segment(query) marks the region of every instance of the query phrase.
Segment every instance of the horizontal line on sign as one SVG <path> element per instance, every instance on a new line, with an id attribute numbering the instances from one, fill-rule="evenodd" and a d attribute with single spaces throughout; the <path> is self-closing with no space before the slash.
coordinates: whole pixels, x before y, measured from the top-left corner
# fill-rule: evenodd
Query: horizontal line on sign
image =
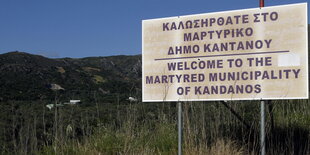
<path id="1" fill-rule="evenodd" d="M 181 59 L 187 59 L 198 58 L 213 57 L 217 57 L 230 56 L 251 55 L 269 54 L 280 53 L 285 53 L 289 52 L 288 50 L 286 51 L 272 51 L 262 52 L 248 53 L 244 53 L 230 54 L 214 55 L 200 56 L 184 57 L 167 58 L 163 58 L 153 59 L 156 61 L 168 60 Z"/>

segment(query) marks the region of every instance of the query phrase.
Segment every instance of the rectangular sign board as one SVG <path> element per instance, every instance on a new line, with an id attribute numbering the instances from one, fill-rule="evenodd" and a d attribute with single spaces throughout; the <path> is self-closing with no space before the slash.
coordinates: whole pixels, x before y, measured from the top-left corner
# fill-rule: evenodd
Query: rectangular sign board
<path id="1" fill-rule="evenodd" d="M 143 68 L 142 70 L 143 102 L 176 101 L 197 101 L 220 100 L 251 100 L 294 99 L 304 99 L 308 98 L 308 72 L 307 3 L 240 10 L 165 18 L 145 20 L 142 21 L 142 58 Z"/>

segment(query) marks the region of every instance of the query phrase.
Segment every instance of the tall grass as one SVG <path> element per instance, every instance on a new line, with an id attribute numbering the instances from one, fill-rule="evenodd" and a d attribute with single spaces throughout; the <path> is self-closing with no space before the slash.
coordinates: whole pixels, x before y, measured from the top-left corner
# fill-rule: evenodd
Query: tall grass
<path id="1" fill-rule="evenodd" d="M 105 103 L 99 99 L 94 104 L 59 107 L 57 111 L 57 120 L 54 121 L 54 110 L 50 111 L 43 106 L 47 103 L 33 103 L 11 102 L 1 104 L 2 116 L 8 117 L 0 117 L 0 145 L 2 154 L 46 154 L 177 154 L 177 115 L 176 103 L 147 103 L 122 101 L 116 98 L 114 103 Z M 249 125 L 250 130 L 224 106 L 217 102 L 189 102 L 183 103 L 183 154 L 259 154 L 259 101 L 227 102 Z M 266 145 L 268 154 L 310 154 L 310 107 L 309 100 L 292 100 L 290 101 L 273 101 L 271 106 L 267 105 L 266 114 Z M 57 130 L 53 129 L 55 122 L 57 121 Z M 54 138 L 57 131 L 57 139 Z"/>

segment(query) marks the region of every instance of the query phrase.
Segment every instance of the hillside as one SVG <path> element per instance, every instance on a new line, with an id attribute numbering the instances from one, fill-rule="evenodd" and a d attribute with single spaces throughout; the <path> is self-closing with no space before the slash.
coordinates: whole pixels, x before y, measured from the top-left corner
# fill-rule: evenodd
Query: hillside
<path id="1" fill-rule="evenodd" d="M 136 93 L 141 87 L 141 56 L 121 56 L 99 57 L 92 57 L 77 59 L 68 58 L 52 59 L 37 55 L 34 55 L 22 52 L 11 52 L 0 55 L 0 101 L 13 100 L 28 100 L 53 99 L 54 93 L 48 86 L 51 84 L 57 84 L 64 88 L 65 90 L 60 91 L 62 98 L 67 99 L 74 97 L 85 98 L 83 99 L 93 98 L 94 93 L 100 93 L 103 95 L 107 95 L 115 93 L 127 94 L 130 93 Z"/>

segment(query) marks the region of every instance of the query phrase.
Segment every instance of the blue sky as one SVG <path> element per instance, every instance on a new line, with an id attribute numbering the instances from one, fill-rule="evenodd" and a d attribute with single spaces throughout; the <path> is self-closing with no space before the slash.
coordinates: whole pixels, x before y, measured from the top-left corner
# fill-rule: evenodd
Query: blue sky
<path id="1" fill-rule="evenodd" d="M 77 58 L 93 56 L 128 55 L 132 55 L 141 54 L 142 49 L 141 46 L 141 20 L 148 19 L 193 14 L 252 8 L 258 7 L 258 0 L 156 0 L 0 0 L 0 54 L 12 51 L 20 51 L 52 57 L 68 57 Z M 308 0 L 265 0 L 265 5 L 270 6 L 306 2 Z"/>

